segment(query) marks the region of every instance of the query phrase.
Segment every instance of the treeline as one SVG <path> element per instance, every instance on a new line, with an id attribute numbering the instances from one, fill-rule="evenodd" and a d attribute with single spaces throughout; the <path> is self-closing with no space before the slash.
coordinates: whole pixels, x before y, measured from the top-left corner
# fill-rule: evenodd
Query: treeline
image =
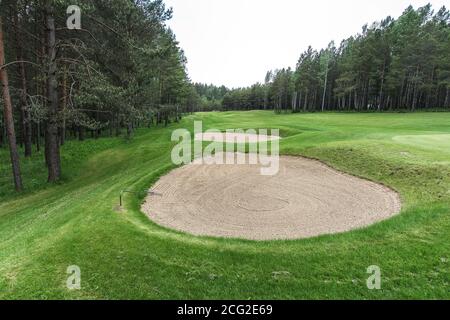
<path id="1" fill-rule="evenodd" d="M 220 87 L 210 84 L 195 83 L 194 86 L 199 96 L 200 96 L 200 100 L 198 104 L 198 111 L 213 111 L 222 109 L 222 104 L 224 96 L 228 93 L 229 89 L 224 86 L 220 86 Z"/>
<path id="2" fill-rule="evenodd" d="M 67 28 L 67 18 L 77 12 L 67 8 L 74 3 L 68 0 L 1 0 L 0 7 L 0 71 L 3 96 L 0 107 L 3 112 L 0 121 L 0 147 L 8 145 L 10 149 L 16 189 L 22 190 L 18 144 L 23 147 L 23 156 L 28 157 L 43 148 L 50 183 L 61 178 L 60 146 L 68 139 L 96 138 L 102 135 L 124 135 L 130 139 L 136 127 L 166 124 L 172 121 L 178 121 L 183 113 L 194 111 L 201 100 L 186 73 L 186 59 L 172 32 L 165 24 L 172 14 L 171 9 L 166 8 L 162 0 L 115 0 L 77 1 L 81 12 L 81 29 Z"/>
<path id="3" fill-rule="evenodd" d="M 440 109 L 450 110 L 450 12 L 444 7 L 434 13 L 430 4 L 415 10 L 410 5 L 397 20 L 389 17 L 379 22 L 364 26 L 361 33 L 345 40 L 337 48 L 332 41 L 327 48 L 317 51 L 310 47 L 301 55 L 294 71 L 289 68 L 268 72 L 263 84 L 258 83 L 248 88 L 242 88 L 230 91 L 223 98 L 222 110 L 272 109 L 279 112 L 289 110 L 296 112 L 304 111 L 309 112 L 331 110 L 354 111 L 397 111 L 401 110 L 412 111 L 419 109 Z"/>

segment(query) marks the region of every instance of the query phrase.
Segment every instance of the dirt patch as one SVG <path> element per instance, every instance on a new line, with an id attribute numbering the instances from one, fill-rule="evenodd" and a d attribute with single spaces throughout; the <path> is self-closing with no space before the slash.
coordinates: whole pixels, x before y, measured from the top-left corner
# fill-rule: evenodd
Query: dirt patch
<path id="1" fill-rule="evenodd" d="M 254 240 L 290 239 L 306 238 L 326 234 L 333 234 L 363 227 L 391 217 L 400 212 L 401 204 L 398 194 L 387 187 L 337 171 L 317 161 L 299 157 L 281 156 L 279 174 L 272 176 L 261 176 L 259 165 L 208 165 L 190 164 L 174 170 L 159 180 L 151 190 L 161 195 L 149 195 L 141 209 L 155 222 L 163 226 L 197 235 L 238 238 Z"/>

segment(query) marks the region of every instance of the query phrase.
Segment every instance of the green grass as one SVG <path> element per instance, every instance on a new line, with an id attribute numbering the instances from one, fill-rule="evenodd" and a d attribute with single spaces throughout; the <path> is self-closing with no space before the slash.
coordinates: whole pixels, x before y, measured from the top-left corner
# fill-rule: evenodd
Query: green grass
<path id="1" fill-rule="evenodd" d="M 292 241 L 253 242 L 240 240 L 197 237 L 165 229 L 152 223 L 139 210 L 141 198 L 129 194 L 125 196 L 126 208 L 123 212 L 116 211 L 119 192 L 124 188 L 144 190 L 170 169 L 171 133 L 175 127 L 140 130 L 131 143 L 118 138 L 71 142 L 62 147 L 64 179 L 59 185 L 46 186 L 42 155 L 37 155 L 29 160 L 22 160 L 26 190 L 21 196 L 14 195 L 10 181 L 8 155 L 3 149 L 0 154 L 0 299 L 30 298 L 35 299 L 201 299 L 207 298 L 274 299 L 336 298 L 340 299 L 437 298 L 450 299 L 450 113 L 378 114 L 321 114 L 275 115 L 270 112 L 202 113 L 185 118 L 177 127 L 193 128 L 193 120 L 204 120 L 204 128 L 279 128 L 284 138 L 281 143 L 281 153 L 317 158 L 341 170 L 389 185 L 401 194 L 403 209 L 399 216 L 367 228 L 337 235 Z M 369 291 L 366 286 L 366 268 L 371 265 L 380 265 L 382 273 L 382 290 Z M 70 291 L 65 287 L 68 265 L 77 265 L 81 267 L 82 290 Z M 282 276 L 273 276 L 276 271 L 283 271 Z"/>

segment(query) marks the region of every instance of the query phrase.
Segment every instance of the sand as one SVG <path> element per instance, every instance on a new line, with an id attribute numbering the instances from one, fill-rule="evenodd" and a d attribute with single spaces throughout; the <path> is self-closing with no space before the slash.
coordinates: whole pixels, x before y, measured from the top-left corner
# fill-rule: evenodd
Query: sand
<path id="1" fill-rule="evenodd" d="M 260 176 L 260 165 L 206 165 L 190 164 L 174 170 L 159 180 L 151 190 L 155 193 L 149 195 L 141 208 L 156 224 L 195 235 L 246 239 L 253 240 L 298 239 L 328 234 L 334 234 L 364 227 L 389 218 L 399 213 L 401 208 L 401 202 L 398 194 L 385 186 L 346 174 L 333 169 L 318 161 L 299 157 L 281 156 L 279 174 L 272 176 Z"/>

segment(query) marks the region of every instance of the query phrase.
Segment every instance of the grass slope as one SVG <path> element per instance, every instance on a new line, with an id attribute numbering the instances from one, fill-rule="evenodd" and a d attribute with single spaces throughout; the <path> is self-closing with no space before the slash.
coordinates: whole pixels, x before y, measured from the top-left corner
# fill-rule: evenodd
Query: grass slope
<path id="1" fill-rule="evenodd" d="M 171 133 L 175 127 L 140 130 L 132 142 L 108 138 L 81 143 L 71 142 L 63 146 L 64 182 L 58 185 L 45 186 L 45 172 L 40 154 L 22 163 L 28 192 L 19 196 L 13 195 L 9 172 L 8 153 L 0 150 L 0 298 L 89 299 L 177 299 L 230 298 L 249 299 L 284 298 L 288 299 L 319 298 L 449 298 L 450 258 L 450 113 L 380 114 L 322 114 L 276 115 L 270 112 L 201 113 L 185 118 L 178 126 L 193 129 L 193 120 L 204 120 L 204 128 L 280 128 L 284 138 L 280 146 L 283 154 L 298 154 L 320 159 L 341 170 L 384 183 L 400 192 L 404 205 L 401 215 L 368 228 L 347 233 L 304 240 L 262 242 L 194 237 L 162 228 L 149 221 L 139 210 L 141 198 L 134 195 L 126 195 L 126 210 L 120 213 L 115 210 L 121 189 L 143 190 L 170 169 Z M 81 266 L 82 290 L 70 291 L 66 288 L 66 270 L 69 265 Z M 382 271 L 382 290 L 371 291 L 366 288 L 367 268 L 371 265 L 379 265 Z"/>

